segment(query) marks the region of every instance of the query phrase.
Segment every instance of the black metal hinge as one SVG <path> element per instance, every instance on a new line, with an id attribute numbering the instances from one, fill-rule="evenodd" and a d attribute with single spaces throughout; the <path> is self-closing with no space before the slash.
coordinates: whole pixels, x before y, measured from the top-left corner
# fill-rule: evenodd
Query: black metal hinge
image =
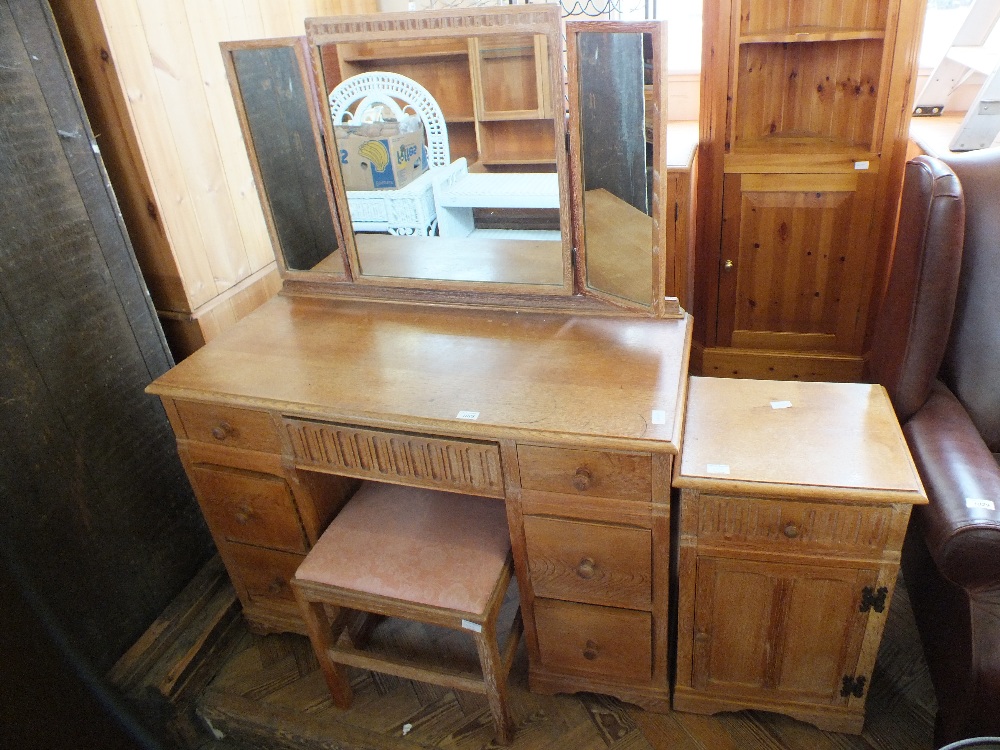
<path id="1" fill-rule="evenodd" d="M 880 613 L 884 611 L 888 591 L 887 587 L 880 587 L 876 590 L 870 587 L 864 587 L 862 591 L 861 603 L 859 608 L 860 612 L 868 612 L 871 608 L 876 612 Z"/>
<path id="2" fill-rule="evenodd" d="M 866 681 L 866 677 L 862 675 L 854 678 L 846 674 L 843 678 L 842 688 L 840 692 L 842 697 L 852 696 L 859 698 L 863 697 Z"/>

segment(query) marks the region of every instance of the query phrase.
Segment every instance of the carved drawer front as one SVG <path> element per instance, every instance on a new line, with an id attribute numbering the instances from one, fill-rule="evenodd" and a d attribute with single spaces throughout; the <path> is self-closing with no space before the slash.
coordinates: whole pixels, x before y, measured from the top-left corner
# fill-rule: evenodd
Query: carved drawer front
<path id="1" fill-rule="evenodd" d="M 365 429 L 357 427 L 286 418 L 285 424 L 298 465 L 325 469 L 350 476 L 501 498 L 505 496 L 498 445 L 488 442 Z"/>
<path id="2" fill-rule="evenodd" d="M 536 599 L 534 609 L 541 664 L 550 670 L 593 674 L 599 677 L 632 681 L 648 681 L 651 674 L 651 617 L 650 613 L 543 599 Z"/>
<path id="3" fill-rule="evenodd" d="M 744 546 L 771 547 L 785 551 L 814 553 L 818 551 L 851 554 L 879 554 L 886 544 L 893 508 L 886 506 L 860 506 L 778 500 L 703 495 L 699 498 L 698 521 L 698 545 Z"/>
<path id="4" fill-rule="evenodd" d="M 285 602 L 295 602 L 294 594 L 289 583 L 298 567 L 304 559 L 304 555 L 296 554 L 236 543 L 228 543 L 220 550 L 238 592 L 244 592 L 252 601 L 271 600 Z"/>
<path id="5" fill-rule="evenodd" d="M 250 450 L 277 453 L 281 451 L 280 439 L 271 415 L 267 412 L 243 409 L 214 404 L 177 401 L 175 405 L 183 423 L 188 439 L 219 445 Z"/>
<path id="6" fill-rule="evenodd" d="M 651 532 L 646 529 L 525 516 L 524 525 L 531 583 L 536 596 L 645 610 L 651 609 Z"/>
<path id="7" fill-rule="evenodd" d="M 215 536 L 231 541 L 253 544 L 295 552 L 306 552 L 308 547 L 291 491 L 283 479 L 271 475 L 218 466 L 195 464 L 192 471 L 192 478 L 198 489 L 204 514 Z"/>
<path id="8" fill-rule="evenodd" d="M 598 497 L 645 501 L 651 501 L 651 455 L 570 449 L 522 444 L 517 446 L 521 486 L 526 489 Z"/>

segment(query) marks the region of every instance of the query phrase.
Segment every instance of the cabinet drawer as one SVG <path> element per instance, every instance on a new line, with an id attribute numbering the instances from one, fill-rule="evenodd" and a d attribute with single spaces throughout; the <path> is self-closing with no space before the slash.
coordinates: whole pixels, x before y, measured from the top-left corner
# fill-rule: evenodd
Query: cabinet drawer
<path id="1" fill-rule="evenodd" d="M 530 580 L 536 596 L 644 610 L 649 610 L 651 605 L 651 532 L 646 529 L 525 516 L 524 524 Z"/>
<path id="2" fill-rule="evenodd" d="M 282 478 L 266 474 L 213 465 L 195 464 L 191 472 L 203 512 L 215 536 L 228 540 L 302 553 L 307 551 L 306 539 L 291 491 Z"/>
<path id="3" fill-rule="evenodd" d="M 790 552 L 864 554 L 880 555 L 887 541 L 893 511 L 891 507 L 850 505 L 784 500 L 701 495 L 698 500 L 698 545 L 770 547 Z"/>
<path id="4" fill-rule="evenodd" d="M 521 486 L 528 489 L 588 496 L 644 501 L 651 501 L 651 455 L 645 454 L 621 453 L 570 449 L 522 444 L 517 446 Z"/>
<path id="5" fill-rule="evenodd" d="M 302 555 L 237 543 L 230 543 L 219 546 L 230 575 L 241 597 L 245 596 L 254 601 L 274 601 L 295 602 L 295 598 L 289 582 L 304 558 Z"/>
<path id="6" fill-rule="evenodd" d="M 324 469 L 355 477 L 503 498 L 505 492 L 498 445 L 490 442 L 377 430 L 298 419 L 285 419 L 285 426 L 291 441 L 296 461 L 299 465 Z"/>
<path id="7" fill-rule="evenodd" d="M 270 414 L 266 412 L 242 409 L 222 405 L 177 401 L 175 405 L 188 439 L 203 442 L 250 450 L 277 453 L 281 451 L 280 439 Z"/>
<path id="8" fill-rule="evenodd" d="M 602 677 L 635 681 L 648 681 L 651 677 L 651 617 L 649 613 L 542 599 L 537 599 L 534 604 L 534 613 L 541 663 L 550 670 L 593 674 Z"/>

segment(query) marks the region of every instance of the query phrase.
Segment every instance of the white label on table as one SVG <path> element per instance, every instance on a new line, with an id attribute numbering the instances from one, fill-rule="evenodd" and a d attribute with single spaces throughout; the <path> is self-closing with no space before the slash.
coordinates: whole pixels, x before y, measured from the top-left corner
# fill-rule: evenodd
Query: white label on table
<path id="1" fill-rule="evenodd" d="M 995 502 L 991 500 L 974 498 L 966 498 L 965 503 L 967 508 L 972 509 L 980 509 L 992 511 L 996 510 Z"/>
<path id="2" fill-rule="evenodd" d="M 868 170 L 870 165 L 868 161 L 856 161 L 854 164 L 854 168 L 857 170 Z"/>
<path id="3" fill-rule="evenodd" d="M 792 408 L 792 402 L 785 400 L 783 401 L 770 401 L 771 408 L 776 410 L 783 409 Z"/>
<path id="4" fill-rule="evenodd" d="M 651 413 L 651 420 L 652 424 L 661 425 L 666 423 L 666 414 L 665 410 L 654 409 Z"/>
<path id="5" fill-rule="evenodd" d="M 463 411 L 458 412 L 457 417 L 458 419 L 471 420 L 477 420 L 480 414 L 478 411 Z"/>
<path id="6" fill-rule="evenodd" d="M 707 464 L 707 472 L 710 474 L 721 474 L 726 475 L 730 474 L 730 469 L 729 465 L 725 464 Z"/>
<path id="7" fill-rule="evenodd" d="M 478 633 L 482 631 L 482 625 L 463 619 L 461 622 L 462 628 L 470 630 Z"/>

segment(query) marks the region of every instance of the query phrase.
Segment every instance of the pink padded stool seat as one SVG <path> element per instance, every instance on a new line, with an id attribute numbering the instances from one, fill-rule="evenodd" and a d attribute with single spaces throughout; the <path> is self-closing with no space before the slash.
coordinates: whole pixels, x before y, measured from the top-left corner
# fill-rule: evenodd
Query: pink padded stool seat
<path id="1" fill-rule="evenodd" d="M 360 592 L 474 614 L 482 614 L 511 550 L 504 501 L 496 499 L 367 482 L 338 514 L 296 572 L 296 578 Z"/>
<path id="2" fill-rule="evenodd" d="M 348 709 L 353 698 L 342 664 L 486 694 L 501 743 L 512 741 L 514 725 L 507 706 L 506 682 L 523 626 L 518 610 L 501 654 L 497 640 L 497 618 L 514 570 L 504 500 L 366 481 L 342 509 L 301 564 L 291 582 L 315 652 L 336 706 Z M 401 618 L 451 628 L 468 634 L 476 643 L 481 672 L 462 672 L 450 665 L 438 666 L 363 650 L 370 630 L 351 626 L 357 612 Z"/>

